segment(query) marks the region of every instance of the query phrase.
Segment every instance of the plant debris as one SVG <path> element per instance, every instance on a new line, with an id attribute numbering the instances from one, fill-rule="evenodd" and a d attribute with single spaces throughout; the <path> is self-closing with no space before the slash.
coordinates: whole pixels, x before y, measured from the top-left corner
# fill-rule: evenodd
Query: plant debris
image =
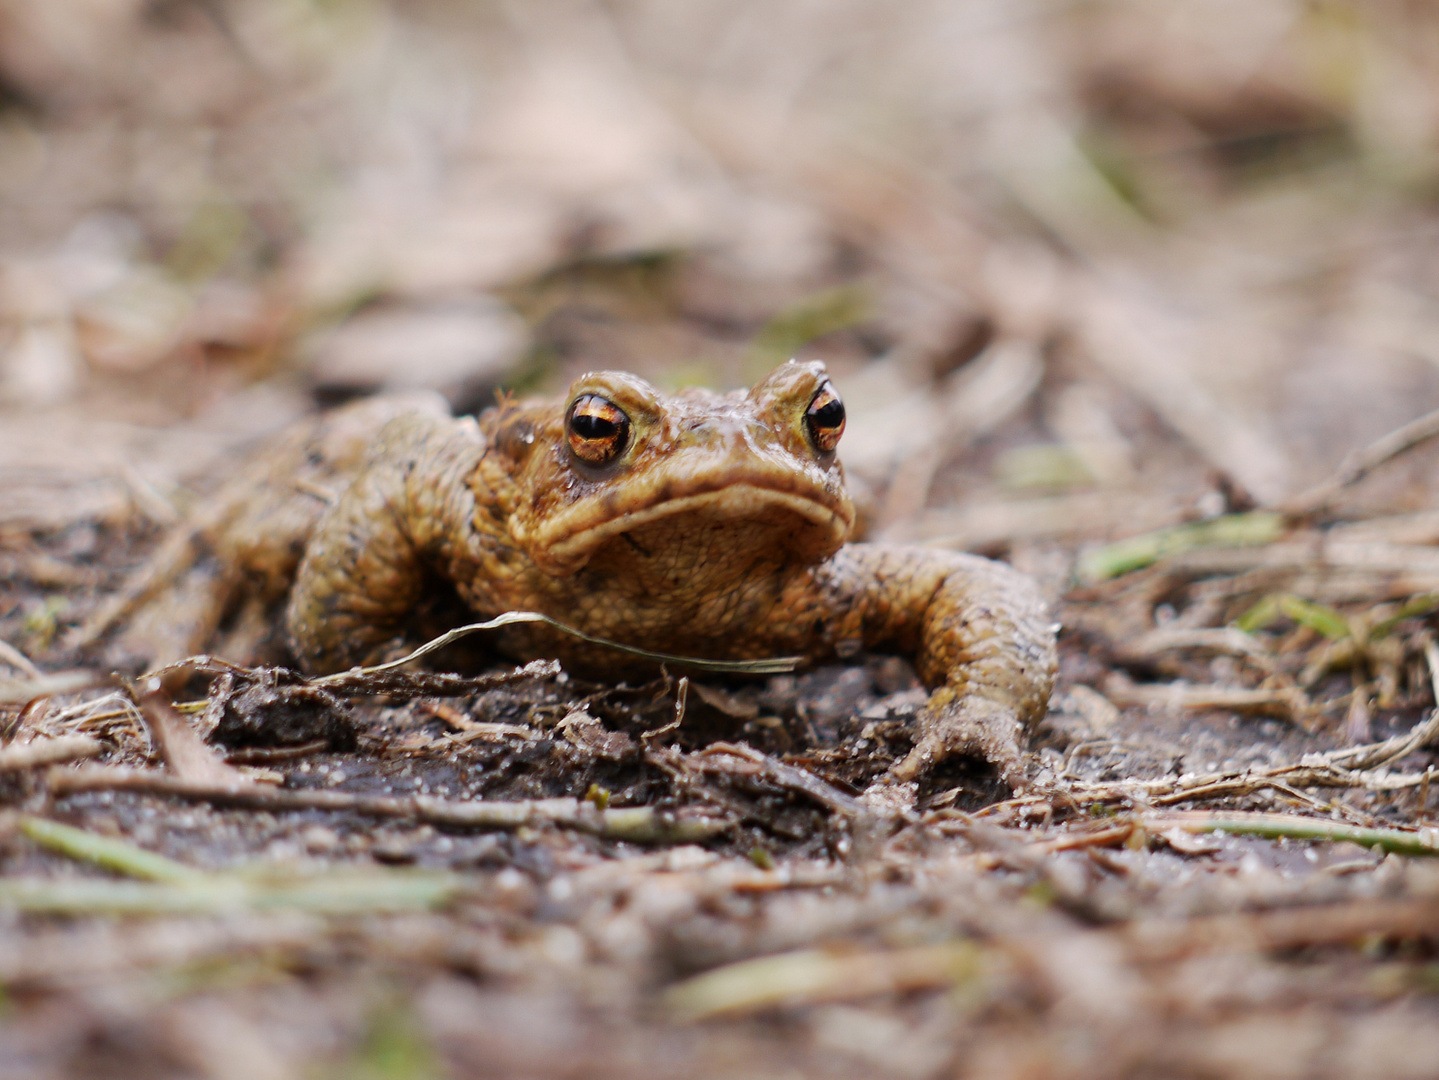
<path id="1" fill-rule="evenodd" d="M 1439 1073 L 1439 499 L 1439 265 L 1433 9 L 1414 4 L 998 3 L 708 5 L 203 2 L 7 5 L 0 14 L 0 1074 L 22 1080 L 62 1077 L 857 1077 L 1094 1080 L 1141 1078 L 1431 1077 Z M 658 654 L 652 682 L 582 681 L 546 661 L 515 668 L 487 655 L 488 627 L 426 609 L 436 640 L 386 664 L 309 679 L 287 666 L 279 595 L 215 606 L 228 587 L 203 529 L 179 530 L 151 581 L 132 575 L 290 421 L 377 387 L 442 394 L 460 414 L 605 368 L 630 369 L 663 386 L 739 387 L 788 356 L 825 359 L 850 413 L 840 452 L 870 540 L 939 544 L 1006 559 L 1043 584 L 1061 625 L 1059 689 L 1031 740 L 1031 785 L 1017 796 L 979 762 L 950 761 L 916 783 L 895 783 L 926 698 L 912 669 L 880 655 L 807 671 L 788 658 L 719 667 Z M 127 643 L 163 643 L 181 655 L 212 652 L 146 673 Z M 137 618 L 139 593 L 165 588 L 181 598 L 171 620 Z M 327 503 L 340 493 L 306 479 L 295 496 Z"/>

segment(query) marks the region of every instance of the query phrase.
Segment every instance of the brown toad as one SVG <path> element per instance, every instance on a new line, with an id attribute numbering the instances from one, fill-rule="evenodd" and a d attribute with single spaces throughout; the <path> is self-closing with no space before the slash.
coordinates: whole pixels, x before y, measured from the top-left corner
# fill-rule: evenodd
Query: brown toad
<path id="1" fill-rule="evenodd" d="M 450 417 L 438 399 L 375 399 L 341 409 L 295 433 L 229 484 L 75 640 L 90 641 L 164 591 L 185 598 L 166 609 L 173 640 L 162 651 L 177 656 L 209 646 L 224 616 L 246 597 L 225 652 L 244 653 L 263 635 L 264 611 L 288 594 L 286 620 L 291 651 L 308 672 L 330 672 L 373 659 L 417 627 L 417 614 L 442 581 L 480 618 L 516 610 L 540 612 L 595 637 L 673 655 L 736 660 L 799 654 L 809 663 L 873 650 L 911 657 L 930 694 L 917 746 L 893 773 L 909 779 L 951 753 L 975 754 L 995 763 L 1012 786 L 1023 782 L 1021 743 L 1046 706 L 1055 673 L 1054 629 L 1032 582 L 1002 564 L 969 555 L 915 547 L 846 542 L 855 519 L 835 450 L 845 423 L 844 408 L 821 363 L 783 364 L 747 392 L 684 391 L 669 397 L 629 373 L 599 372 L 580 377 L 562 401 L 502 402 L 476 419 Z M 631 661 L 542 624 L 501 630 L 494 647 L 510 656 L 553 657 L 581 670 L 614 672 Z"/>

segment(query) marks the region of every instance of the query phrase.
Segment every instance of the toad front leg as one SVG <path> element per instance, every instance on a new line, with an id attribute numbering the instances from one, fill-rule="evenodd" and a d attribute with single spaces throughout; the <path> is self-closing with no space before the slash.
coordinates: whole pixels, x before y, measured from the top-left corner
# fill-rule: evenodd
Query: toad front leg
<path id="1" fill-rule="evenodd" d="M 1013 790 L 1025 786 L 1027 773 L 1021 746 L 1047 708 L 1057 669 L 1055 625 L 1033 581 L 1008 566 L 972 555 L 901 546 L 850 544 L 815 574 L 826 604 L 838 609 L 832 643 L 842 653 L 856 647 L 914 657 L 917 674 L 932 692 L 921 718 L 921 737 L 909 755 L 891 770 L 896 779 L 910 780 L 951 755 L 975 755 L 993 763 Z"/>
<path id="2" fill-rule="evenodd" d="M 456 578 L 459 564 L 476 559 L 473 549 L 475 500 L 467 480 L 484 451 L 485 441 L 472 421 L 411 412 L 393 420 L 381 430 L 355 480 L 319 522 L 306 547 L 288 604 L 287 625 L 292 651 L 306 672 L 333 672 L 373 659 L 385 645 L 403 633 L 422 601 L 432 574 Z"/>

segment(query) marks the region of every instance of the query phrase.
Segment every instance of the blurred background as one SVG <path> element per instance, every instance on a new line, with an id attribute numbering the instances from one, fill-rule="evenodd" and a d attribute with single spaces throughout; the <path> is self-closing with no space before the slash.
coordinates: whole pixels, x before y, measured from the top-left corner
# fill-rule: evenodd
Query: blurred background
<path id="1" fill-rule="evenodd" d="M 625 367 L 664 385 L 745 386 L 790 356 L 825 359 L 850 410 L 841 453 L 873 535 L 1005 556 L 1061 597 L 1063 668 L 1041 760 L 1095 780 L 1278 766 L 1314 749 L 1407 731 L 1430 702 L 1425 658 L 1439 591 L 1438 439 L 1399 457 L 1325 508 L 1362 522 L 1290 533 L 1295 542 L 1074 590 L 1075 569 L 1120 537 L 1285 501 L 1329 475 L 1352 450 L 1439 406 L 1439 4 L 1382 0 L 0 0 L 0 668 L 27 676 L 71 661 L 52 648 L 241 457 L 305 412 L 388 388 L 432 387 L 461 411 L 483 408 L 499 389 L 554 394 L 588 368 Z M 986 1076 L 1429 1076 L 1433 1070 L 1433 878 L 1340 844 L 1321 870 L 1300 845 L 1201 847 L 1192 839 L 1146 854 L 1143 828 L 1087 853 L 963 831 L 873 846 L 769 899 L 726 875 L 827 848 L 795 827 L 714 853 L 689 847 L 616 861 L 555 830 L 503 839 L 332 820 L 115 800 L 108 791 L 60 812 L 201 865 L 427 861 L 490 882 L 453 912 L 334 923 L 297 917 L 41 921 L 0 912 L 0 1072 L 38 1076 L 425 1077 L 440 1075 L 431 1037 L 487 1076 L 784 1075 Z M 764 1017 L 750 1026 L 665 1028 L 655 996 L 668 982 L 724 959 L 853 942 L 968 941 L 976 926 L 1032 950 L 984 953 L 948 989 Z M 1133 915 L 1280 910 L 1344 896 L 1403 907 L 1407 880 L 1429 906 L 1341 955 L 1292 937 L 1271 964 L 1245 922 L 1226 953 L 1126 953 L 1094 927 Z M 304 784 L 447 792 L 458 775 L 525 790 L 528 753 L 445 736 L 318 765 Z M 793 759 L 823 774 L 876 761 L 864 668 L 856 680 L 807 683 L 817 714 L 855 722 L 840 750 Z M 109 697 L 22 718 L 148 748 L 138 720 Z M 1352 823 L 1433 823 L 1427 772 L 1420 788 L 1359 792 L 1342 808 Z M 45 790 L 11 774 L 0 829 L 2 868 L 75 870 L 20 840 L 10 806 L 32 812 Z M 413 714 L 415 736 L 442 726 L 439 710 Z"/>
<path id="2" fill-rule="evenodd" d="M 0 0 L 0 528 L 32 530 L 141 509 L 163 523 L 193 481 L 303 410 L 392 386 L 434 386 L 462 410 L 482 407 L 499 387 L 555 392 L 586 368 L 627 367 L 666 385 L 742 386 L 793 354 L 827 359 L 852 410 L 842 457 L 871 504 L 871 532 L 1023 556 L 1027 545 L 1112 536 L 1280 499 L 1327 474 L 1348 450 L 1439 404 L 1439 78 L 1439 9 L 1402 0 L 954 0 L 783 2 L 600 0 Z M 1427 502 L 1424 457 L 1368 494 L 1401 510 Z"/>

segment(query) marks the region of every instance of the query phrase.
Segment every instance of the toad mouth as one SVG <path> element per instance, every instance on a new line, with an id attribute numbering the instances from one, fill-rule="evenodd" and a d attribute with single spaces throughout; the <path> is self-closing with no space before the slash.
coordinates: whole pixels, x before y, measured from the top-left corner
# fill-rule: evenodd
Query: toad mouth
<path id="1" fill-rule="evenodd" d="M 579 570 L 599 547 L 608 541 L 648 525 L 689 514 L 734 523 L 772 521 L 791 515 L 799 520 L 794 531 L 798 547 L 829 552 L 837 549 L 848 536 L 853 518 L 834 506 L 805 495 L 749 482 L 730 482 L 722 487 L 675 496 L 635 507 L 631 510 L 606 510 L 602 504 L 585 506 L 558 518 L 538 536 L 547 560 L 568 570 Z M 603 520 L 593 520 L 603 512 Z"/>

